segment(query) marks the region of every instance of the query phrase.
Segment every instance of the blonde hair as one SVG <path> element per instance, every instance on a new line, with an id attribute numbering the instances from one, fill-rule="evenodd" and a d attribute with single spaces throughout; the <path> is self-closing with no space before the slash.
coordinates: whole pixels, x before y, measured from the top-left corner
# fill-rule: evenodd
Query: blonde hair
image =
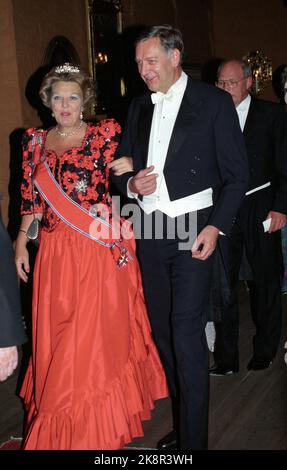
<path id="1" fill-rule="evenodd" d="M 39 95 L 44 105 L 50 108 L 51 103 L 52 89 L 53 85 L 57 82 L 61 81 L 68 82 L 73 82 L 77 83 L 80 87 L 82 91 L 83 95 L 83 106 L 89 103 L 93 100 L 95 93 L 95 88 L 93 80 L 79 67 L 69 63 L 65 63 L 55 67 L 49 72 L 45 76 L 43 80 L 40 88 Z"/>

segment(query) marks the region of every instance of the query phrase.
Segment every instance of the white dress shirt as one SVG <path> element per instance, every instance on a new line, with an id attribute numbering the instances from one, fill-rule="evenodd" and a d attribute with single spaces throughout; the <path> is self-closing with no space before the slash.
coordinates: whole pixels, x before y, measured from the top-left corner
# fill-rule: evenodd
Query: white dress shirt
<path id="1" fill-rule="evenodd" d="M 242 133 L 244 131 L 244 127 L 246 122 L 247 117 L 251 101 L 251 98 L 249 94 L 248 94 L 246 98 L 236 107 L 236 109 L 238 116 L 241 129 Z"/>
<path id="2" fill-rule="evenodd" d="M 158 92 L 151 95 L 152 102 L 155 103 L 153 115 L 150 135 L 148 152 L 147 167 L 152 165 L 155 167 L 153 172 L 158 174 L 156 191 L 154 193 L 143 197 L 142 201 L 138 200 L 139 204 L 146 213 L 149 214 L 156 210 L 158 210 L 173 218 L 180 215 L 207 207 L 212 206 L 212 187 L 198 193 L 172 201 L 170 200 L 163 171 L 171 137 L 177 116 L 187 84 L 187 76 L 183 71 L 180 77 L 165 94 Z M 135 194 L 128 192 L 129 197 L 138 197 Z M 178 181 L 179 186 L 181 181 Z"/>

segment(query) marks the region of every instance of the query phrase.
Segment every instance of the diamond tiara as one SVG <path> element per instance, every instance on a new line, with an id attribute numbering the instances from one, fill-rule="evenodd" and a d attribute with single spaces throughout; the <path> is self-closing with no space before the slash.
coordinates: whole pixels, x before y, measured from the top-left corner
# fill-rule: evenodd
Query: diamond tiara
<path id="1" fill-rule="evenodd" d="M 68 63 L 65 63 L 65 64 L 58 66 L 55 69 L 55 73 L 79 73 L 80 71 L 80 69 L 79 68 Z"/>

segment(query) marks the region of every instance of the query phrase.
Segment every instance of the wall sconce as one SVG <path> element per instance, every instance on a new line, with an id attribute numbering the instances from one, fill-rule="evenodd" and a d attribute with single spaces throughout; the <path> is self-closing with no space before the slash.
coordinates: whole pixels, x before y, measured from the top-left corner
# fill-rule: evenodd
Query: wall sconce
<path id="1" fill-rule="evenodd" d="M 104 64 L 108 62 L 108 55 L 106 53 L 102 52 L 97 52 L 96 57 L 95 55 L 95 60 L 96 64 Z"/>
<path id="2" fill-rule="evenodd" d="M 242 58 L 246 63 L 250 64 L 252 72 L 253 82 L 251 90 L 251 94 L 257 95 L 264 89 L 268 82 L 272 82 L 272 63 L 270 59 L 263 55 L 263 53 L 258 50 L 249 52 Z"/>

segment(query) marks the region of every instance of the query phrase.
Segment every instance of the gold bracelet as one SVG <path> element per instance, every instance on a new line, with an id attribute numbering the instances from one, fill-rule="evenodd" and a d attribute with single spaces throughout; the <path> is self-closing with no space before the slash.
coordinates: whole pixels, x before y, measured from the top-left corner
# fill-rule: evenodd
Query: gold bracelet
<path id="1" fill-rule="evenodd" d="M 21 229 L 19 229 L 19 232 L 24 232 L 26 235 L 27 232 L 25 230 Z"/>

